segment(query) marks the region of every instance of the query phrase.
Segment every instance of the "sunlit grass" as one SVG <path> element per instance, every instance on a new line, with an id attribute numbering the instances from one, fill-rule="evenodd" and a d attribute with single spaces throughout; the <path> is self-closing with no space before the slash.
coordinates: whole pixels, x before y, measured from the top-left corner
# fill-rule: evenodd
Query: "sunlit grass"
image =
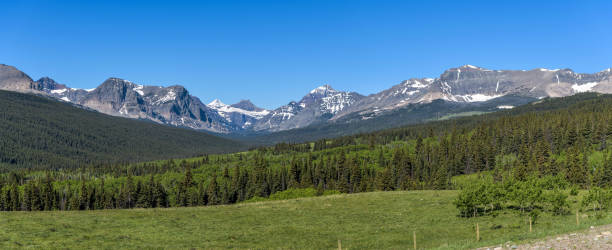
<path id="1" fill-rule="evenodd" d="M 452 203 L 457 191 L 407 191 L 403 192 L 379 192 L 348 195 L 338 195 L 277 201 L 258 202 L 224 206 L 181 208 L 85 211 L 61 212 L 0 212 L 0 248 L 20 248 L 25 247 L 48 248 L 272 248 L 329 249 L 336 248 L 340 239 L 344 248 L 355 249 L 404 249 L 412 247 L 412 233 L 416 231 L 418 248 L 465 248 L 500 244 L 509 241 L 518 241 L 544 237 L 550 235 L 587 228 L 592 225 L 612 223 L 612 219 L 581 218 L 581 226 L 576 226 L 575 215 L 559 216 L 542 215 L 534 226 L 534 232 L 529 234 L 527 217 L 510 211 L 500 213 L 496 216 L 487 216 L 469 219 L 457 217 L 457 211 Z M 480 225 L 481 242 L 476 242 L 475 232 L 475 223 Z"/>

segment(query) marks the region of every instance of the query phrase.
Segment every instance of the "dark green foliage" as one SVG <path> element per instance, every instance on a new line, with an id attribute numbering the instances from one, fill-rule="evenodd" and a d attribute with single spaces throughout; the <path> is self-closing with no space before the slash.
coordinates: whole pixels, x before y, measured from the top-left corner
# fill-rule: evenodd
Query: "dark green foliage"
<path id="1" fill-rule="evenodd" d="M 0 91 L 0 168 L 11 169 L 26 167 L 40 169 L 62 169 L 94 164 L 120 162 L 133 162 L 176 157 L 183 157 L 240 150 L 244 148 L 240 144 L 201 132 L 165 126 L 143 121 L 114 117 L 76 107 L 39 96 L 4 91 Z"/>
<path id="2" fill-rule="evenodd" d="M 311 189 L 320 194 L 333 190 L 348 193 L 390 190 L 447 189 L 455 185 L 450 179 L 454 176 L 477 173 L 490 173 L 490 180 L 474 182 L 465 186 L 456 203 L 462 216 L 478 216 L 505 208 L 511 208 L 523 214 L 536 210 L 562 214 L 567 212 L 567 196 L 564 190 L 571 186 L 581 187 L 610 186 L 612 154 L 608 143 L 603 147 L 602 137 L 606 134 L 612 121 L 612 96 L 587 94 L 566 98 L 544 100 L 540 103 L 488 115 L 419 125 L 371 133 L 301 144 L 281 144 L 233 154 L 209 155 L 183 160 L 170 160 L 132 164 L 103 164 L 87 165 L 79 168 L 45 172 L 30 170 L 17 170 L 0 175 L 0 207 L 6 210 L 53 210 L 216 205 L 236 203 L 258 197 L 266 198 L 289 189 Z"/>
<path id="3" fill-rule="evenodd" d="M 535 221 L 540 210 L 552 212 L 553 214 L 560 215 L 566 214 L 569 208 L 568 195 L 562 190 L 556 187 L 564 184 L 552 185 L 556 188 L 548 189 L 550 186 L 550 181 L 555 179 L 549 177 L 540 179 L 531 177 L 526 180 L 508 179 L 501 182 L 497 182 L 491 179 L 481 179 L 468 185 L 462 189 L 454 203 L 462 217 L 473 217 L 486 214 L 501 209 L 514 209 L 522 213 L 529 212 L 529 216 Z M 561 178 L 556 180 L 564 182 Z"/>
<path id="4" fill-rule="evenodd" d="M 588 194 L 584 198 L 582 202 L 582 206 L 587 209 L 591 209 L 594 211 L 607 210 L 612 204 L 612 191 L 608 190 L 597 187 L 592 187 L 594 188 L 589 189 Z"/>

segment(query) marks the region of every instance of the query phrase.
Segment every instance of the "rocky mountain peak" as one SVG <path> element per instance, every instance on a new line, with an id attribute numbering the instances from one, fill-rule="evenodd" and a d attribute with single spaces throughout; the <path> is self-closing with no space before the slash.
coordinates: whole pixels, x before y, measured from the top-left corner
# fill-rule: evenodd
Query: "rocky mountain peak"
<path id="1" fill-rule="evenodd" d="M 338 92 L 338 91 L 332 88 L 329 84 L 325 84 L 325 85 L 320 86 L 310 91 L 309 94 L 324 95 L 326 95 L 330 93 L 334 93 Z"/>
<path id="2" fill-rule="evenodd" d="M 467 64 L 465 65 L 464 65 L 458 68 L 458 69 L 469 70 L 487 70 L 487 69 L 472 65 Z"/>
<path id="3" fill-rule="evenodd" d="M 557 69 L 537 68 L 529 70 L 491 70 L 472 65 L 464 65 L 446 70 L 437 78 L 411 78 L 378 93 L 366 97 L 354 92 L 339 91 L 327 84 L 317 87 L 309 92 L 298 102 L 293 101 L 274 110 L 266 110 L 258 107 L 246 99 L 229 106 L 217 99 L 207 105 L 203 104 L 199 98 L 190 95 L 187 89 L 179 85 L 166 87 L 141 85 L 116 77 L 108 78 L 95 89 L 82 89 L 70 88 L 47 77 L 34 81 L 26 74 L 11 66 L 0 64 L 0 88 L 13 91 L 43 94 L 111 115 L 148 120 L 171 125 L 220 132 L 232 132 L 240 130 L 253 131 L 277 131 L 303 127 L 326 122 L 330 120 L 338 121 L 347 117 L 351 119 L 370 119 L 378 115 L 412 104 L 424 104 L 439 100 L 461 103 L 484 102 L 499 98 L 521 97 L 525 100 L 536 100 L 541 98 L 566 96 L 582 92 L 612 93 L 611 67 L 593 74 L 577 73 L 569 69 Z M 521 103 L 499 103 L 516 106 Z"/>
<path id="4" fill-rule="evenodd" d="M 26 74 L 16 68 L 15 67 L 3 64 L 0 64 L 0 89 L 16 91 L 21 92 L 30 92 L 33 90 L 38 90 L 39 88 L 35 82 Z"/>
<path id="5" fill-rule="evenodd" d="M 67 88 L 66 87 L 66 86 L 58 83 L 52 79 L 48 77 L 43 77 L 36 81 L 37 82 L 38 90 L 47 91 L 58 90 Z"/>
<path id="6" fill-rule="evenodd" d="M 248 111 L 263 111 L 265 110 L 254 105 L 251 101 L 247 99 L 248 100 L 242 100 L 239 102 L 231 105 L 231 107 L 237 108 Z"/>
<path id="7" fill-rule="evenodd" d="M 214 100 L 208 104 L 206 105 L 212 108 L 219 108 L 226 107 L 227 105 L 219 100 L 220 99 L 216 99 Z"/>

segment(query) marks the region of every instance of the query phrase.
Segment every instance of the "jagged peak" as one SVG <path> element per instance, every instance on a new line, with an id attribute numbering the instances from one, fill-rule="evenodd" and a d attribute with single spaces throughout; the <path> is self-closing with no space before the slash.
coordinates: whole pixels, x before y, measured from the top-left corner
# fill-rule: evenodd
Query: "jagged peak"
<path id="1" fill-rule="evenodd" d="M 52 78 L 45 76 L 46 77 L 41 77 L 40 79 L 36 81 L 39 85 L 38 87 L 40 91 L 45 89 L 49 90 L 66 89 L 67 87 L 66 85 L 62 84 L 59 83 L 52 79 Z"/>
<path id="2" fill-rule="evenodd" d="M 243 99 L 237 103 L 230 105 L 231 107 L 238 108 L 249 111 L 263 111 L 264 109 L 258 107 L 249 100 L 247 99 Z"/>
<path id="3" fill-rule="evenodd" d="M 213 101 L 206 105 L 208 106 L 217 108 L 220 107 L 228 106 L 222 102 L 218 99 L 214 99 Z"/>
<path id="4" fill-rule="evenodd" d="M 245 104 L 254 105 L 249 99 L 243 99 L 238 102 L 234 104 L 232 104 L 232 106 L 235 105 L 241 104 Z"/>
<path id="5" fill-rule="evenodd" d="M 325 84 L 323 85 L 318 87 L 314 89 L 309 92 L 311 94 L 325 94 L 328 92 L 337 92 L 336 90 L 332 88 L 329 84 Z"/>
<path id="6" fill-rule="evenodd" d="M 131 81 L 115 77 L 110 77 L 101 84 L 101 85 L 110 84 L 120 84 L 135 85 Z"/>
<path id="7" fill-rule="evenodd" d="M 36 81 L 44 81 L 55 82 L 53 79 L 47 76 L 43 76 L 45 77 L 42 77 L 38 80 Z"/>

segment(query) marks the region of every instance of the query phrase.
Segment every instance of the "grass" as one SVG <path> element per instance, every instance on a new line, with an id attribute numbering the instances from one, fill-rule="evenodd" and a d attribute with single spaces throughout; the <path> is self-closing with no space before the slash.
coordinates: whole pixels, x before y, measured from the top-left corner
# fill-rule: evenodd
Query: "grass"
<path id="1" fill-rule="evenodd" d="M 473 116 L 489 113 L 490 112 L 474 111 L 466 111 L 468 112 L 463 112 L 450 114 L 440 117 L 437 120 L 446 120 L 454 118 L 462 117 Z M 437 119 L 433 119 L 435 120 Z"/>
<path id="2" fill-rule="evenodd" d="M 104 248 L 108 249 L 125 248 L 250 248 L 337 249 L 338 240 L 342 240 L 342 247 L 352 249 L 406 249 L 412 246 L 412 232 L 416 231 L 418 248 L 444 248 L 453 249 L 495 245 L 511 241 L 523 241 L 587 228 L 592 225 L 612 223 L 611 217 L 598 220 L 590 217 L 583 218 L 580 226 L 575 225 L 575 215 L 557 216 L 541 215 L 532 234 L 528 233 L 527 217 L 510 212 L 470 219 L 456 217 L 457 211 L 452 204 L 457 191 L 404 191 L 400 192 L 379 192 L 348 195 L 333 195 L 320 197 L 249 203 L 225 206 L 181 208 L 53 212 L 0 212 L 0 248 Z M 475 242 L 475 223 L 480 225 L 481 242 Z"/>

